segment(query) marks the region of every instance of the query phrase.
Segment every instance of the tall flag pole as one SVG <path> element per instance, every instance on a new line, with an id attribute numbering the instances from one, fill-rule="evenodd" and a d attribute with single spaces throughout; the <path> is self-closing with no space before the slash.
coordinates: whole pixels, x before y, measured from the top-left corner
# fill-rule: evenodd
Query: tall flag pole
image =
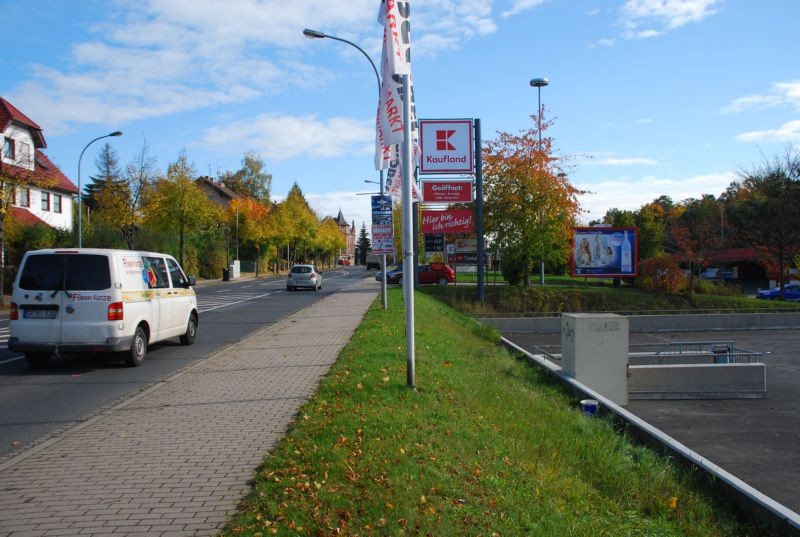
<path id="1" fill-rule="evenodd" d="M 418 133 L 411 80 L 410 19 L 410 2 L 406 0 L 382 0 L 377 21 L 384 27 L 381 68 L 382 72 L 382 84 L 376 123 L 376 148 L 375 163 L 377 169 L 389 168 L 387 175 L 387 190 L 394 196 L 402 189 L 403 231 L 403 283 L 405 304 L 407 360 L 407 386 L 416 390 L 415 379 L 414 267 L 414 246 L 412 210 L 412 198 L 414 194 L 413 173 L 419 152 L 413 149 L 418 143 Z"/>

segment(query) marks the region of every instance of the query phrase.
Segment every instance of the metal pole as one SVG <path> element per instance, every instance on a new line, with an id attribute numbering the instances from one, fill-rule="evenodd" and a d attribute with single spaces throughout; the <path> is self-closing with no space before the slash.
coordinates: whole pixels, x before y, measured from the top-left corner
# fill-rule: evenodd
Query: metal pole
<path id="1" fill-rule="evenodd" d="M 475 148 L 475 166 L 476 188 L 477 251 L 478 259 L 477 275 L 478 301 L 483 304 L 485 298 L 484 279 L 484 272 L 485 266 L 483 216 L 483 183 L 482 175 L 481 134 L 480 119 L 474 119 Z"/>
<path id="2" fill-rule="evenodd" d="M 538 129 L 537 127 L 538 135 L 538 148 L 541 153 L 542 150 L 541 141 L 542 134 L 541 127 L 542 123 L 541 102 L 541 85 L 537 86 L 538 94 Z M 540 285 L 544 285 L 545 280 L 544 277 L 544 263 L 543 259 L 540 259 Z M 541 214 L 542 216 L 542 226 L 543 224 L 544 214 L 542 210 Z"/>
<path id="3" fill-rule="evenodd" d="M 413 237 L 412 190 L 412 161 L 410 131 L 411 114 L 410 110 L 411 90 L 409 80 L 409 75 L 402 75 L 403 92 L 403 122 L 405 134 L 402 145 L 402 169 L 403 191 L 402 200 L 403 222 L 403 288 L 405 303 L 407 360 L 407 386 L 416 391 L 415 380 L 415 338 L 414 307 L 414 293 L 413 260 L 415 247 Z"/>
<path id="4" fill-rule="evenodd" d="M 381 253 L 381 287 L 382 305 L 384 309 L 388 309 L 387 283 L 386 274 L 387 270 L 386 263 L 387 258 L 385 253 Z M 383 169 L 379 170 L 380 174 L 380 193 L 382 197 L 384 194 L 384 178 Z"/>

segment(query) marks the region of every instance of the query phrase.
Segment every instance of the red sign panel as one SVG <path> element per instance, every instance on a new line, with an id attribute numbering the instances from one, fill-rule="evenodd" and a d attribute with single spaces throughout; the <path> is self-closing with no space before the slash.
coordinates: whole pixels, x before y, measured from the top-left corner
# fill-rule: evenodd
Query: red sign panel
<path id="1" fill-rule="evenodd" d="M 452 203 L 469 202 L 473 201 L 472 196 L 472 181 L 423 181 L 423 200 L 428 203 Z"/>
<path id="2" fill-rule="evenodd" d="M 422 219 L 421 228 L 423 233 L 437 233 L 452 234 L 473 233 L 475 221 L 472 209 L 453 209 L 442 211 L 422 211 Z"/>

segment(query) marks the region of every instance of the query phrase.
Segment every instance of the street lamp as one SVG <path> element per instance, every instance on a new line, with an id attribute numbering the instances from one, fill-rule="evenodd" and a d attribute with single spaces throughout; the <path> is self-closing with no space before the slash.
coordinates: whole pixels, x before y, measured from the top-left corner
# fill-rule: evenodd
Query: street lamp
<path id="1" fill-rule="evenodd" d="M 541 152 L 542 132 L 542 119 L 541 96 L 541 88 L 549 85 L 549 80 L 543 77 L 541 78 L 535 78 L 530 81 L 530 87 L 537 87 L 538 97 L 538 124 L 537 128 L 538 134 L 538 143 L 539 149 Z M 543 260 L 540 260 L 540 284 L 544 285 L 544 264 Z"/>
<path id="2" fill-rule="evenodd" d="M 379 73 L 375 64 L 369 55 L 360 47 L 349 40 L 330 35 L 320 31 L 307 28 L 303 30 L 303 35 L 311 39 L 321 39 L 326 38 L 342 42 L 351 46 L 359 51 L 369 62 L 373 70 L 376 77 L 379 101 L 381 92 L 381 81 Z M 383 274 L 381 286 L 382 292 L 382 302 L 384 309 L 388 308 L 386 273 L 386 255 L 382 253 L 382 272 Z M 384 195 L 384 184 L 383 169 L 379 169 L 379 183 L 380 196 Z M 373 181 L 364 181 L 367 182 L 375 182 Z"/>
<path id="3" fill-rule="evenodd" d="M 82 198 L 81 175 L 81 160 L 86 150 L 96 141 L 109 137 L 115 137 L 122 136 L 122 131 L 115 131 L 113 132 L 96 138 L 87 143 L 83 149 L 79 157 L 78 168 L 78 248 L 82 248 Z"/>

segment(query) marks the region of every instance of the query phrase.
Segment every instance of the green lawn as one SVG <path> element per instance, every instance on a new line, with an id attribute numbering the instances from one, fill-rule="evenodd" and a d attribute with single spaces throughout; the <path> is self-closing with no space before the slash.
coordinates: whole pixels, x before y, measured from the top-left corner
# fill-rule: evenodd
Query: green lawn
<path id="1" fill-rule="evenodd" d="M 603 419 L 583 417 L 575 400 L 497 343 L 498 335 L 424 293 L 416 293 L 416 393 L 406 387 L 406 353 L 401 289 L 389 289 L 389 310 L 382 309 L 378 299 L 311 402 L 303 407 L 293 428 L 259 467 L 252 492 L 228 526 L 224 535 L 363 535 L 706 536 L 748 535 L 752 534 L 687 475 L 653 452 L 631 443 Z"/>

